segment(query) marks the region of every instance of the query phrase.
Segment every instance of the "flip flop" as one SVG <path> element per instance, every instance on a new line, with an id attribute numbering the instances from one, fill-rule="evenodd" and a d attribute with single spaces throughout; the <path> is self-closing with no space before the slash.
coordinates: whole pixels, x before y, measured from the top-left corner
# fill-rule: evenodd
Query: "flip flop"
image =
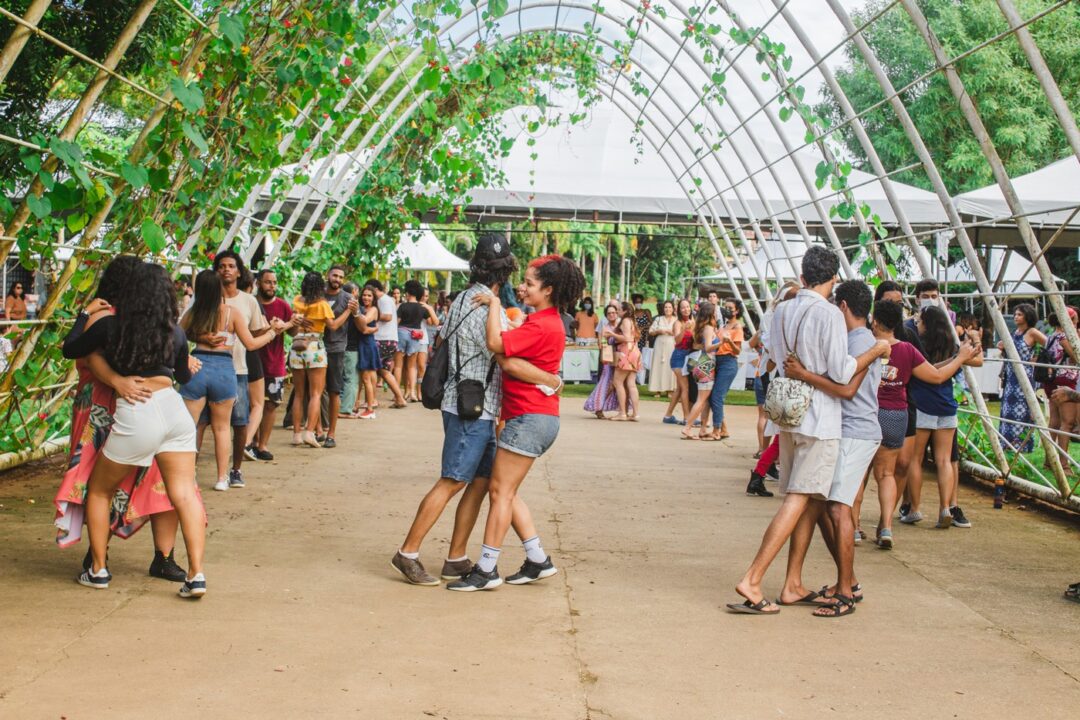
<path id="1" fill-rule="evenodd" d="M 824 604 L 816 601 L 823 597 L 822 593 L 815 591 L 811 591 L 806 595 L 793 602 L 785 602 L 778 598 L 775 601 L 776 604 L 782 606 L 788 606 L 807 605 L 816 606 Z"/>
<path id="2" fill-rule="evenodd" d="M 699 441 L 711 442 L 719 440 L 715 436 L 709 435 L 703 435 L 698 437 Z"/>
<path id="3" fill-rule="evenodd" d="M 848 616 L 856 611 L 856 600 L 850 597 L 836 594 L 833 598 L 837 601 L 830 604 L 822 604 L 811 614 L 815 617 L 826 618 L 836 618 Z"/>
<path id="4" fill-rule="evenodd" d="M 697 441 L 701 439 L 697 436 L 691 435 L 690 434 L 680 433 L 682 440 L 686 440 Z"/>
<path id="5" fill-rule="evenodd" d="M 1068 586 L 1064 593 L 1065 598 L 1071 601 L 1080 602 L 1080 582 Z"/>
<path id="6" fill-rule="evenodd" d="M 764 609 L 774 604 L 764 598 L 755 604 L 748 600 L 741 603 L 732 603 L 725 605 L 729 610 L 735 613 L 762 615 L 775 615 L 779 613 L 780 609 L 772 610 Z"/>

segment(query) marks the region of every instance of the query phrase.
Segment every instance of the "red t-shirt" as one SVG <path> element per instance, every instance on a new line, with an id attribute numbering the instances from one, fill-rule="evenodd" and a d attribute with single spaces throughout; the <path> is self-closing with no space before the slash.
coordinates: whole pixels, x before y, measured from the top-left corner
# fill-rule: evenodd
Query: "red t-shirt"
<path id="1" fill-rule="evenodd" d="M 906 388 L 912 376 L 913 369 L 926 362 L 922 354 L 910 343 L 901 341 L 892 346 L 891 355 L 886 366 L 883 371 L 878 391 L 879 408 L 891 410 L 907 410 L 908 406 Z"/>
<path id="2" fill-rule="evenodd" d="M 283 377 L 287 375 L 285 360 L 284 337 L 280 336 L 258 350 L 264 370 L 264 374 L 270 377 Z M 287 323 L 291 319 L 293 312 L 289 304 L 281 298 L 276 297 L 269 303 L 258 302 L 267 321 L 278 318 Z"/>
<path id="3" fill-rule="evenodd" d="M 560 368 L 565 346 L 565 331 L 560 314 L 554 307 L 529 314 L 521 327 L 501 333 L 505 356 L 522 358 L 544 371 L 557 374 Z M 535 384 L 520 381 L 504 373 L 501 419 L 507 420 L 517 416 L 528 414 L 559 415 L 559 395 L 546 396 Z"/>

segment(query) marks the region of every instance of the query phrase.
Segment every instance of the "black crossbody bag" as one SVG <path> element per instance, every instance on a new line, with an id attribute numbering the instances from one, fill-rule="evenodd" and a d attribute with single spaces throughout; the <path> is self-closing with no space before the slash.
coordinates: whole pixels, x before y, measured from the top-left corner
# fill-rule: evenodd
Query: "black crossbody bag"
<path id="1" fill-rule="evenodd" d="M 425 408 L 435 410 L 440 409 L 445 395 L 445 387 L 449 374 L 449 343 L 451 338 L 461 327 L 465 319 L 478 308 L 474 307 L 456 324 L 453 330 L 441 335 L 438 342 L 429 357 L 427 367 L 421 383 L 421 401 Z M 458 367 L 460 373 L 460 357 Z"/>

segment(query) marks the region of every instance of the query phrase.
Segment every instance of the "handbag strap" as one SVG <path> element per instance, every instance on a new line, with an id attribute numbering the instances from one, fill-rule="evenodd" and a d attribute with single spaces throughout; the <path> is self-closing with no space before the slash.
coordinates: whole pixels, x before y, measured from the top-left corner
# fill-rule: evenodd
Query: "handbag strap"
<path id="1" fill-rule="evenodd" d="M 797 351 L 799 338 L 801 327 L 807 316 L 815 301 L 807 304 L 803 311 L 802 315 L 796 324 L 794 345 L 789 346 L 786 336 L 786 325 L 782 320 L 781 325 L 781 336 L 785 347 L 789 347 L 789 354 L 795 356 L 798 360 L 798 355 Z"/>

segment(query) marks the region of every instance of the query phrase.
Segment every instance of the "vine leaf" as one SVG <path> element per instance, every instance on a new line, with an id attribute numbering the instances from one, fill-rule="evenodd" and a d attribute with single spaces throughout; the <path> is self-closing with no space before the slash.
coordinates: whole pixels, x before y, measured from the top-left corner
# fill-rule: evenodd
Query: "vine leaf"
<path id="1" fill-rule="evenodd" d="M 121 168 L 120 173 L 124 180 L 130 184 L 134 190 L 138 190 L 146 186 L 149 181 L 149 176 L 148 172 L 145 168 L 125 163 Z"/>
<path id="2" fill-rule="evenodd" d="M 149 250 L 155 254 L 159 253 L 165 248 L 166 242 L 164 233 L 162 229 L 153 219 L 148 217 L 143 222 L 141 226 L 141 235 Z"/>
<path id="3" fill-rule="evenodd" d="M 242 16 L 232 14 L 221 17 L 219 24 L 219 29 L 224 36 L 234 48 L 239 48 L 243 45 L 245 37 L 245 29 Z"/>
<path id="4" fill-rule="evenodd" d="M 47 196 L 37 196 L 31 193 L 27 195 L 26 199 L 27 205 L 33 214 L 40 219 L 45 219 L 51 214 L 52 208 L 51 202 Z"/>
<path id="5" fill-rule="evenodd" d="M 202 93 L 195 82 L 187 86 L 180 78 L 174 78 L 170 85 L 174 95 L 184 108 L 190 112 L 196 112 L 202 109 L 205 105 L 205 101 Z"/>
<path id="6" fill-rule="evenodd" d="M 182 123 L 182 130 L 185 136 L 194 144 L 201 154 L 205 154 L 209 152 L 209 145 L 198 129 L 193 126 L 190 122 L 186 121 Z"/>

